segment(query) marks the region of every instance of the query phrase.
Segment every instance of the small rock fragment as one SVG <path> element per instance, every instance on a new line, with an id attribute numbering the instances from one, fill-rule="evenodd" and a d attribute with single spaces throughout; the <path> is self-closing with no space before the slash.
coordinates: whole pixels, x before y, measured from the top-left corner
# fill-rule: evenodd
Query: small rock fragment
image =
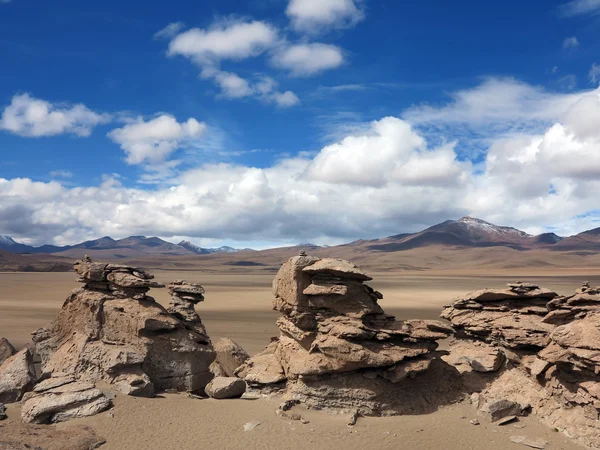
<path id="1" fill-rule="evenodd" d="M 470 423 L 473 425 L 480 425 L 480 423 L 478 419 L 473 419 L 469 421 L 471 422 Z"/>
<path id="2" fill-rule="evenodd" d="M 347 426 L 354 426 L 356 423 L 360 414 L 358 410 L 355 410 L 350 416 Z"/>
<path id="3" fill-rule="evenodd" d="M 248 422 L 245 424 L 244 424 L 243 428 L 245 432 L 250 431 L 251 431 L 261 424 L 261 422 L 259 421 L 251 421 L 253 422 Z"/>
<path id="4" fill-rule="evenodd" d="M 531 448 L 540 449 L 544 449 L 548 443 L 542 439 L 531 439 L 524 436 L 510 436 L 511 442 L 523 445 Z"/>
<path id="5" fill-rule="evenodd" d="M 500 426 L 507 424 L 516 420 L 517 418 L 517 416 L 513 415 L 509 416 L 508 416 L 501 419 L 497 422 L 497 425 Z"/>

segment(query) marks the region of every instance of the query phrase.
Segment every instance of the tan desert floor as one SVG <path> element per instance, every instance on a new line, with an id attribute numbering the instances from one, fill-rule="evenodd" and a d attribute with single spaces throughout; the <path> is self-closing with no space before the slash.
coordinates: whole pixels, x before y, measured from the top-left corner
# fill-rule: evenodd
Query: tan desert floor
<path id="1" fill-rule="evenodd" d="M 306 425 L 279 418 L 275 414 L 277 402 L 265 400 L 233 400 L 229 401 L 195 400 L 182 395 L 166 395 L 156 399 L 117 398 L 113 419 L 107 413 L 77 422 L 92 425 L 108 442 L 105 449 L 202 449 L 223 448 L 236 449 L 305 448 L 348 449 L 361 448 L 450 449 L 497 449 L 526 448 L 509 441 L 509 435 L 524 435 L 531 438 L 543 438 L 549 442 L 547 449 L 580 449 L 562 436 L 537 423 L 534 418 L 523 419 L 525 429 L 518 429 L 511 425 L 500 427 L 483 423 L 478 426 L 470 425 L 469 419 L 475 418 L 475 412 L 469 404 L 450 405 L 430 415 L 361 419 L 353 429 L 346 426 L 347 418 L 326 415 L 315 411 L 302 413 L 311 423 Z M 157 281 L 166 282 L 179 278 L 202 283 L 207 290 L 205 303 L 198 306 L 198 310 L 212 338 L 231 337 L 252 354 L 261 350 L 278 333 L 274 323 L 279 314 L 271 310 L 271 288 L 272 274 L 220 274 L 201 272 L 157 271 Z M 370 273 L 376 279 L 369 284 L 384 293 L 383 309 L 399 318 L 437 318 L 443 305 L 457 296 L 482 287 L 501 287 L 505 282 L 517 280 L 535 282 L 564 294 L 572 292 L 586 279 L 593 285 L 600 285 L 600 273 L 539 272 L 534 276 L 521 276 L 505 273 L 424 272 L 404 273 Z M 71 290 L 78 286 L 73 273 L 0 273 L 0 334 L 20 348 L 28 342 L 32 331 L 50 322 Z M 152 294 L 163 304 L 169 303 L 166 289 L 153 289 Z M 262 424 L 251 432 L 242 432 L 243 423 L 259 420 Z M 9 407 L 9 420 L 18 420 L 18 407 L 14 405 Z"/>

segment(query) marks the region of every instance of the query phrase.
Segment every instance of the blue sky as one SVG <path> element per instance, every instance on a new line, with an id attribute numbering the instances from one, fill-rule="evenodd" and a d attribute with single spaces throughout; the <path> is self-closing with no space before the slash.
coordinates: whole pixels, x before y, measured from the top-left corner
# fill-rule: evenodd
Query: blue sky
<path id="1" fill-rule="evenodd" d="M 228 244 L 259 247 L 311 240 L 329 244 L 414 230 L 438 221 L 467 214 L 536 232 L 552 229 L 568 234 L 597 226 L 597 201 L 591 194 L 600 179 L 599 136 L 590 120 L 600 117 L 597 88 L 600 77 L 600 0 L 501 2 L 460 1 L 378 2 L 371 0 L 140 1 L 116 2 L 0 0 L 0 155 L 0 232 L 31 243 L 67 243 L 103 235 L 154 234 L 170 239 L 186 238 L 204 245 Z"/>

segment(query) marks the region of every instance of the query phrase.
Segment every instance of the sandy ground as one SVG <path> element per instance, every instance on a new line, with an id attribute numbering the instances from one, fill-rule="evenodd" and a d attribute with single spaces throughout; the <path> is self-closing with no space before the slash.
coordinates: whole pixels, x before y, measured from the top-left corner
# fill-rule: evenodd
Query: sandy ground
<path id="1" fill-rule="evenodd" d="M 276 417 L 277 402 L 263 399 L 221 401 L 191 399 L 184 395 L 165 394 L 163 398 L 141 399 L 118 396 L 112 417 L 107 413 L 72 423 L 91 425 L 107 442 L 106 450 L 227 448 L 234 449 L 307 448 L 448 449 L 497 449 L 526 448 L 510 442 L 510 435 L 524 435 L 531 438 L 542 438 L 549 442 L 548 449 L 572 449 L 581 448 L 531 418 L 522 419 L 525 428 L 519 429 L 512 424 L 503 427 L 487 424 L 482 420 L 479 426 L 470 425 L 469 420 L 476 417 L 474 409 L 467 403 L 447 406 L 430 415 L 361 419 L 355 427 L 349 429 L 346 417 L 331 416 L 315 411 L 303 411 L 302 415 L 311 421 L 307 425 Z M 272 294 L 271 289 L 272 274 L 224 274 L 201 272 L 156 271 L 157 281 L 166 282 L 179 278 L 202 283 L 207 290 L 205 303 L 198 306 L 198 310 L 212 339 L 229 336 L 253 354 L 263 349 L 270 337 L 278 334 L 275 324 L 278 314 L 271 309 Z M 594 285 L 600 285 L 600 274 L 553 271 L 539 272 L 532 276 L 518 276 L 513 273 L 446 272 L 371 273 L 375 280 L 369 284 L 384 294 L 382 305 L 386 311 L 400 318 L 437 318 L 442 307 L 457 296 L 482 287 L 501 287 L 505 282 L 517 280 L 535 282 L 564 294 L 572 292 L 587 279 Z M 20 348 L 29 341 L 31 332 L 51 321 L 72 289 L 78 286 L 73 273 L 0 273 L 0 334 Z M 163 304 L 169 303 L 166 289 L 153 289 L 152 294 Z M 243 424 L 258 420 L 262 424 L 252 431 L 243 432 Z M 9 420 L 18 420 L 19 405 L 10 405 Z"/>
<path id="2" fill-rule="evenodd" d="M 101 450 L 138 450 L 161 449 L 193 450 L 206 449 L 340 449 L 351 450 L 355 449 L 466 450 L 518 450 L 527 448 L 510 442 L 510 436 L 520 435 L 548 441 L 547 450 L 582 450 L 565 437 L 540 424 L 532 417 L 521 418 L 518 423 L 501 426 L 486 423 L 480 417 L 481 425 L 471 425 L 470 420 L 477 419 L 474 409 L 466 402 L 444 407 L 432 414 L 413 416 L 374 418 L 360 418 L 354 427 L 347 427 L 348 417 L 343 415 L 333 416 L 321 412 L 296 409 L 309 424 L 281 418 L 275 412 L 279 403 L 273 400 L 232 400 L 192 399 L 183 394 L 163 394 L 161 398 L 147 399 L 119 396 L 114 410 L 91 417 L 57 425 L 61 428 L 77 425 L 89 425 L 107 442 Z M 19 406 L 11 405 L 8 410 L 9 420 L 18 420 Z M 248 422 L 261 422 L 254 430 L 245 432 L 242 427 Z"/>

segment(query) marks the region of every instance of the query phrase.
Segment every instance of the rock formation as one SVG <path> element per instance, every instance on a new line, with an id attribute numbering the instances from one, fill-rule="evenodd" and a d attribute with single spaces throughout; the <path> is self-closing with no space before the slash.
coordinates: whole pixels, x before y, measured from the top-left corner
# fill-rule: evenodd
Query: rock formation
<path id="1" fill-rule="evenodd" d="M 0 403 L 11 403 L 20 401 L 24 394 L 34 387 L 36 380 L 36 376 L 32 353 L 29 347 L 27 347 L 10 357 L 0 366 Z"/>
<path id="2" fill-rule="evenodd" d="M 572 296 L 560 297 L 555 293 L 530 284 L 514 283 L 506 290 L 485 290 L 476 292 L 458 300 L 444 310 L 442 316 L 450 321 L 460 339 L 452 345 L 448 361 L 460 367 L 461 358 L 471 363 L 485 353 L 501 352 L 510 360 L 509 364 L 497 373 L 497 378 L 485 379 L 481 393 L 474 403 L 484 415 L 497 405 L 509 405 L 504 409 L 494 410 L 496 419 L 503 414 L 513 414 L 528 407 L 548 425 L 562 431 L 584 446 L 600 449 L 600 289 L 591 289 L 587 283 Z M 490 358 L 487 365 L 492 368 Z"/>
<path id="3" fill-rule="evenodd" d="M 384 312 L 378 303 L 384 296 L 363 283 L 372 279 L 350 262 L 336 259 L 321 259 L 301 254 L 284 262 L 273 283 L 274 308 L 284 315 L 276 322 L 281 334 L 262 353 L 250 359 L 235 372 L 252 387 L 266 392 L 279 389 L 285 391 L 288 398 L 299 400 L 310 406 L 325 408 L 360 409 L 362 414 L 372 415 L 401 413 L 423 409 L 447 398 L 451 393 L 452 376 L 440 377 L 443 381 L 427 388 L 420 386 L 421 373 L 429 371 L 439 377 L 447 368 L 436 356 L 437 340 L 447 338 L 453 331 L 442 322 L 421 320 L 399 321 Z"/>
<path id="4" fill-rule="evenodd" d="M 203 389 L 213 376 L 208 369 L 215 357 L 210 341 L 193 305 L 202 299 L 204 291 L 201 286 L 179 281 L 169 286 L 173 299 L 169 312 L 147 294 L 150 288 L 165 286 L 154 281 L 153 276 L 143 270 L 125 265 L 98 263 L 86 257 L 74 265 L 83 286 L 68 297 L 56 319 L 48 326 L 33 333 L 36 350 L 41 358 L 42 381 L 55 387 L 44 389 L 40 388 L 24 403 L 23 418 L 29 420 L 28 411 L 46 408 L 44 399 L 55 398 L 58 388 L 66 405 L 71 405 L 70 397 L 86 397 L 88 412 L 106 405 L 92 385 L 100 381 L 110 383 L 115 390 L 130 395 L 152 397 L 157 390 L 172 389 L 182 391 L 197 391 Z M 53 415 L 51 421 L 70 417 L 68 412 Z M 63 383 L 65 379 L 73 379 L 83 384 Z M 35 412 L 32 417 L 49 415 Z M 64 390 L 70 391 L 62 396 Z"/>

